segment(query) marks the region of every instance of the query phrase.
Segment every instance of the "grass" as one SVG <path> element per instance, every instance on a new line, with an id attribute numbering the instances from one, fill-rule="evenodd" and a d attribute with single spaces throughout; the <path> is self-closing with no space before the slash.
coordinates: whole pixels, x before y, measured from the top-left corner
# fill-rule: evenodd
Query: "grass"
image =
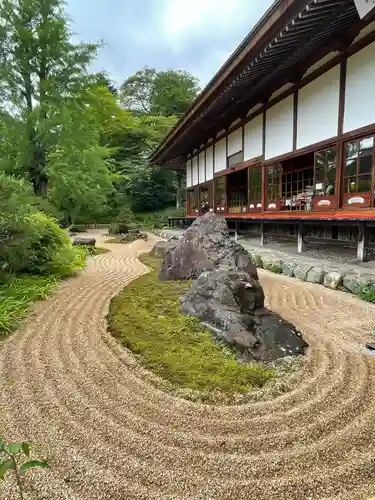
<path id="1" fill-rule="evenodd" d="M 375 288 L 372 285 L 361 287 L 357 294 L 359 298 L 363 300 L 371 303 L 375 303 Z"/>
<path id="2" fill-rule="evenodd" d="M 161 260 L 148 255 L 141 257 L 142 262 L 151 267 L 151 272 L 135 280 L 111 301 L 108 322 L 111 333 L 136 355 L 143 366 L 170 383 L 173 388 L 198 391 L 209 399 L 209 394 L 216 391 L 230 395 L 246 392 L 252 388 L 261 386 L 274 375 L 274 371 L 266 369 L 262 364 L 242 364 L 237 361 L 233 352 L 213 339 L 212 334 L 203 328 L 197 319 L 183 315 L 180 311 L 180 295 L 191 286 L 191 282 L 160 282 L 157 278 Z"/>
<path id="3" fill-rule="evenodd" d="M 53 291 L 58 281 L 55 277 L 27 276 L 22 277 L 14 277 L 9 279 L 4 283 L 0 284 L 0 337 L 9 334 L 17 325 L 20 319 L 24 317 L 31 305 L 38 300 L 45 300 Z"/>
<path id="4" fill-rule="evenodd" d="M 10 334 L 18 325 L 21 319 L 25 317 L 31 305 L 38 300 L 44 300 L 53 293 L 58 282 L 69 276 L 67 273 L 63 275 L 33 276 L 30 275 L 10 277 L 0 284 L 0 338 Z M 78 247 L 74 249 L 76 255 L 75 270 L 84 269 L 86 256 L 93 256 L 108 252 L 109 250 L 99 247 Z M 69 274 L 74 275 L 74 270 Z"/>

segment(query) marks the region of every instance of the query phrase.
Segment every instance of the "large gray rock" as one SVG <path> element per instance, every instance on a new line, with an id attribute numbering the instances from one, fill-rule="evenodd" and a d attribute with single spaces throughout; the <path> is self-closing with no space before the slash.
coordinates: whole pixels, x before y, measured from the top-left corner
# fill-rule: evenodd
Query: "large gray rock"
<path id="1" fill-rule="evenodd" d="M 237 349 L 246 360 L 269 361 L 288 356 L 304 354 L 307 345 L 300 333 L 295 330 L 294 326 L 277 315 L 270 312 L 264 308 L 264 294 L 259 282 L 245 272 L 237 271 L 219 271 L 203 272 L 189 290 L 181 299 L 181 308 L 184 313 L 198 318 L 218 337 Z"/>
<path id="2" fill-rule="evenodd" d="M 95 246 L 96 244 L 96 240 L 95 238 L 85 237 L 87 238 L 81 237 L 75 237 L 73 240 L 73 245 L 78 246 Z"/>
<path id="3" fill-rule="evenodd" d="M 344 276 L 343 283 L 345 288 L 354 294 L 358 294 L 358 292 L 364 288 L 375 288 L 375 275 L 366 273 L 357 274 L 352 271 Z"/>
<path id="4" fill-rule="evenodd" d="M 322 284 L 324 283 L 324 279 L 327 272 L 327 271 L 322 268 L 318 267 L 312 267 L 307 274 L 306 279 L 306 281 L 311 283 L 318 284 Z"/>
<path id="5" fill-rule="evenodd" d="M 224 218 L 214 213 L 208 213 L 194 222 L 184 233 L 180 241 L 176 244 L 175 248 L 167 250 L 165 256 L 160 274 L 160 280 L 178 280 L 197 279 L 202 272 L 214 270 L 224 266 L 230 270 L 238 270 L 248 272 L 253 278 L 258 279 L 257 270 L 249 254 L 244 248 L 229 237 L 228 227 Z"/>
<path id="6" fill-rule="evenodd" d="M 152 250 L 151 251 L 151 255 L 164 259 L 166 251 L 174 249 L 177 243 L 176 241 L 160 241 L 156 242 Z"/>

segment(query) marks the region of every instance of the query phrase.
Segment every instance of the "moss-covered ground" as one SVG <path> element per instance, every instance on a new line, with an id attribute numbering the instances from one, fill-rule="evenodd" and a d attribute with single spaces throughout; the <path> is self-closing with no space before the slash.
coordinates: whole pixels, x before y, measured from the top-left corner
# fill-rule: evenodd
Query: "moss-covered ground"
<path id="1" fill-rule="evenodd" d="M 254 387 L 260 387 L 275 374 L 266 368 L 260 364 L 249 364 L 239 363 L 234 354 L 227 348 L 214 340 L 212 334 L 201 326 L 197 319 L 181 314 L 179 297 L 191 286 L 191 282 L 180 282 L 176 281 L 162 282 L 158 280 L 158 271 L 160 267 L 160 259 L 145 254 L 140 260 L 150 268 L 151 272 L 133 281 L 117 296 L 111 302 L 108 319 L 110 331 L 126 347 L 134 353 L 145 367 L 177 388 L 189 389 L 206 393 L 217 391 L 228 394 L 243 393 Z"/>

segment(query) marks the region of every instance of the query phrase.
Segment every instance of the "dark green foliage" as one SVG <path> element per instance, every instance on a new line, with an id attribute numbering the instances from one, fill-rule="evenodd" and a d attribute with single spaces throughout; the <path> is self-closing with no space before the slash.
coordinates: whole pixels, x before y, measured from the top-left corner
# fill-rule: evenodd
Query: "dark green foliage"
<path id="1" fill-rule="evenodd" d="M 191 282 L 159 282 L 157 271 L 160 267 L 160 260 L 149 256 L 144 256 L 140 259 L 153 269 L 150 273 L 132 282 L 110 303 L 109 326 L 112 334 L 137 355 L 143 364 L 159 376 L 168 381 L 176 388 L 192 389 L 204 393 L 208 400 L 212 395 L 212 391 L 220 391 L 230 396 L 240 392 L 245 392 L 254 386 L 262 386 L 274 373 L 259 364 L 241 364 L 237 362 L 233 353 L 214 341 L 211 333 L 203 329 L 196 319 L 183 315 L 180 311 L 180 295 L 190 287 Z"/>
<path id="2" fill-rule="evenodd" d="M 375 286 L 371 285 L 361 287 L 357 294 L 362 300 L 372 303 L 375 303 Z"/>
<path id="3" fill-rule="evenodd" d="M 113 223 L 111 224 L 110 224 L 108 232 L 111 234 L 115 235 L 128 233 L 129 231 L 129 225 L 124 223 Z"/>
<path id="4" fill-rule="evenodd" d="M 72 225 L 70 228 L 70 232 L 77 233 L 82 233 L 87 231 L 87 226 L 83 225 L 81 225 L 75 224 L 77 225 Z"/>
<path id="5" fill-rule="evenodd" d="M 158 71 L 152 68 L 144 67 L 126 80 L 121 87 L 121 99 L 125 107 L 139 113 L 154 116 L 180 116 L 185 113 L 199 92 L 198 80 L 186 71 L 180 70 L 170 70 Z"/>

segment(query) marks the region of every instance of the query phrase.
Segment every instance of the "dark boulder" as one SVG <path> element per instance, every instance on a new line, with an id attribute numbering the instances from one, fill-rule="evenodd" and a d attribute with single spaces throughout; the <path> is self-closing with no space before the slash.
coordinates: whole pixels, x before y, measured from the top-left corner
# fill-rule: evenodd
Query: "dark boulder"
<path id="1" fill-rule="evenodd" d="M 79 237 L 77 237 L 73 239 L 73 245 L 80 246 L 95 246 L 96 244 L 96 239 L 87 237 L 88 238 Z"/>
<path id="2" fill-rule="evenodd" d="M 120 242 L 123 243 L 131 243 L 137 240 L 141 240 L 148 241 L 148 235 L 145 233 L 140 233 L 139 231 L 135 232 L 131 232 L 129 231 L 128 233 L 120 235 Z"/>
<path id="3" fill-rule="evenodd" d="M 193 283 L 192 287 L 181 299 L 181 308 L 184 313 L 196 317 L 219 338 L 235 348 L 245 360 L 270 361 L 287 356 L 304 354 L 307 345 L 300 333 L 295 330 L 294 326 L 276 314 L 270 312 L 264 308 L 264 294 L 260 283 L 247 273 L 242 271 L 219 271 L 204 272 Z"/>
<path id="4" fill-rule="evenodd" d="M 177 243 L 176 241 L 165 241 L 161 240 L 156 243 L 155 244 L 151 252 L 151 255 L 157 257 L 164 259 L 164 258 L 166 251 L 175 248 L 175 247 Z"/>
<path id="5" fill-rule="evenodd" d="M 197 279 L 202 272 L 223 268 L 228 270 L 245 271 L 254 278 L 258 278 L 256 267 L 253 263 L 250 255 L 243 247 L 230 238 L 227 224 L 224 217 L 212 213 L 208 213 L 194 222 L 183 234 L 180 240 L 174 248 L 167 250 L 160 274 L 160 280 L 178 280 Z"/>

